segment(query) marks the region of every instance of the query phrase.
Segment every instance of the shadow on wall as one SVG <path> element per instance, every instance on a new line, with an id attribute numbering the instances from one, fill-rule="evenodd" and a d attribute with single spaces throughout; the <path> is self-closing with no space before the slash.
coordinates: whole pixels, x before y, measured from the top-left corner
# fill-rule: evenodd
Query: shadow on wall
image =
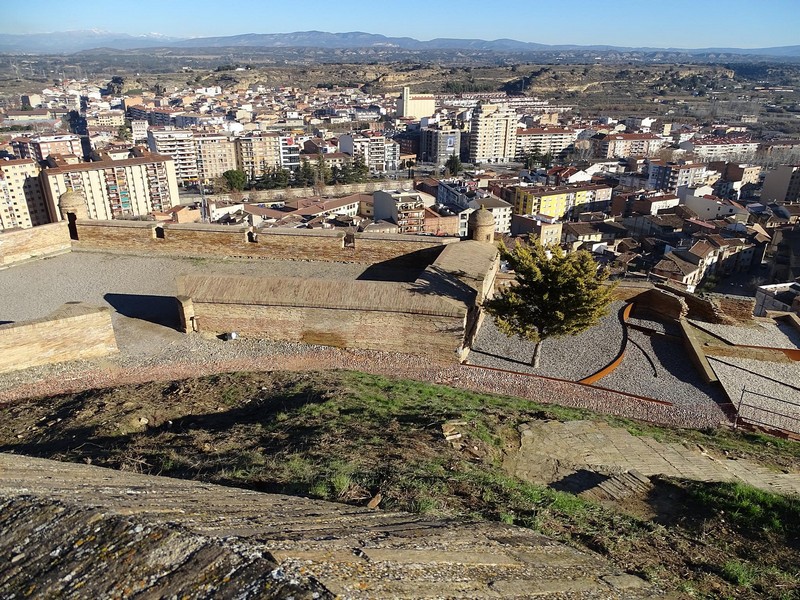
<path id="1" fill-rule="evenodd" d="M 360 280 L 413 282 L 418 278 L 421 272 L 436 260 L 445 247 L 443 246 L 423 249 L 390 259 L 372 264 L 356 279 Z"/>
<path id="2" fill-rule="evenodd" d="M 0 326 L 8 324 L 12 324 L 15 322 L 13 321 L 0 320 Z"/>
<path id="3" fill-rule="evenodd" d="M 181 331 L 179 311 L 179 305 L 175 297 L 163 296 L 107 293 L 104 298 L 117 312 L 125 316 L 146 321 Z"/>

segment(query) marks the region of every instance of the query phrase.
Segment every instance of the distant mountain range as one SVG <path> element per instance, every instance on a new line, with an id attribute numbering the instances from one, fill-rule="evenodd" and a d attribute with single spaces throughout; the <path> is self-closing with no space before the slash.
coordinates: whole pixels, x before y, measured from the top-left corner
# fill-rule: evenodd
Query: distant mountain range
<path id="1" fill-rule="evenodd" d="M 608 45 L 550 45 L 506 39 L 493 40 L 440 38 L 424 41 L 408 37 L 393 37 L 361 32 L 335 33 L 316 31 L 268 34 L 244 34 L 231 36 L 182 39 L 154 34 L 138 36 L 94 30 L 30 34 L 0 34 L 0 53 L 70 53 L 99 48 L 122 50 L 149 48 L 308 48 L 335 49 L 376 48 L 411 50 L 434 50 L 498 52 L 509 53 L 554 52 L 575 50 L 605 52 L 664 52 L 700 55 L 718 54 L 790 58 L 800 58 L 800 45 L 752 49 L 730 48 L 702 48 L 692 49 L 612 46 Z"/>

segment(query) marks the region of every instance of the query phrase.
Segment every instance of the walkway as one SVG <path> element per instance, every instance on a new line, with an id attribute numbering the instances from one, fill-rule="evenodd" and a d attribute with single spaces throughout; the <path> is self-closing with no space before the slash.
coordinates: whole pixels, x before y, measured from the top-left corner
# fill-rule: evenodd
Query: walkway
<path id="1" fill-rule="evenodd" d="M 627 599 L 653 597 L 656 592 L 643 579 L 621 572 L 597 554 L 578 551 L 527 529 L 500 524 L 430 517 L 390 511 L 365 509 L 296 497 L 267 494 L 220 486 L 0 453 L 0 527 L 5 533 L 0 540 L 0 555 L 7 556 L 0 579 L 0 596 L 75 597 L 285 598 L 355 598 L 546 598 Z"/>
<path id="2" fill-rule="evenodd" d="M 800 494 L 800 474 L 777 473 L 749 460 L 720 459 L 711 456 L 696 446 L 692 447 L 679 443 L 662 443 L 649 436 L 635 436 L 623 428 L 614 427 L 602 422 L 584 421 L 539 421 L 521 426 L 521 446 L 517 455 L 507 465 L 514 475 L 532 482 L 550 484 L 561 481 L 582 470 L 610 475 L 634 470 L 646 476 L 663 475 L 705 482 L 724 481 L 739 481 L 770 492 L 789 494 Z"/>

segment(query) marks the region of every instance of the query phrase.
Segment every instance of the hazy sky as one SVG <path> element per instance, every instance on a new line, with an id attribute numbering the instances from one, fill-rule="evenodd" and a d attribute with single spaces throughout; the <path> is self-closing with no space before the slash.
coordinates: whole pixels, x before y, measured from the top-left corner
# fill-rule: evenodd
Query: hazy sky
<path id="1" fill-rule="evenodd" d="M 627 0 L 505 0 L 407 0 L 395 1 L 333 0 L 132 0 L 126 3 L 110 0 L 18 0 L 3 4 L 0 21 L 0 33 L 31 33 L 85 29 L 95 29 L 134 34 L 153 32 L 179 37 L 218 36 L 246 33 L 272 33 L 314 30 L 337 32 L 360 31 L 427 40 L 438 37 L 496 39 L 505 38 L 552 44 L 607 44 L 625 46 L 687 47 L 758 47 L 800 45 L 800 0 L 679 0 L 657 1 Z"/>

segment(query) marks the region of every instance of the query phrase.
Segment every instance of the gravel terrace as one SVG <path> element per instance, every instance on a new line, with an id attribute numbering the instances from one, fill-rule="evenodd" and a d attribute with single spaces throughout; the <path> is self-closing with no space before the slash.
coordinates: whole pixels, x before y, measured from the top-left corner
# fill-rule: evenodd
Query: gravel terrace
<path id="1" fill-rule="evenodd" d="M 791 431 L 800 433 L 800 406 L 786 404 L 785 401 L 800 404 L 800 369 L 796 363 L 775 362 L 732 357 L 721 358 L 708 356 L 709 362 L 734 403 L 738 404 L 741 398 L 748 406 L 743 406 L 740 413 L 745 420 L 749 418 Z M 763 411 L 771 411 L 794 417 L 789 418 Z M 743 397 L 742 389 L 746 390 Z"/>
<path id="2" fill-rule="evenodd" d="M 467 365 L 436 364 L 406 355 L 362 350 L 350 350 L 262 340 L 236 340 L 228 342 L 195 334 L 185 335 L 171 327 L 145 319 L 128 317 L 115 313 L 113 319 L 120 354 L 90 361 L 76 361 L 39 367 L 0 375 L 0 402 L 159 380 L 171 380 L 231 371 L 302 370 L 348 369 L 432 382 L 480 392 L 508 394 L 543 403 L 553 403 L 665 424 L 687 427 L 711 427 L 728 420 L 713 402 L 663 406 L 607 390 L 561 381 L 498 372 Z M 212 267 L 216 273 L 285 276 L 356 278 L 364 272 L 364 265 L 283 261 L 244 262 L 142 257 L 87 253 L 73 253 L 0 270 L 0 321 L 19 321 L 45 316 L 67 301 L 77 300 L 96 305 L 119 305 L 122 297 L 133 295 L 148 296 L 155 311 L 175 293 L 175 276 L 187 273 L 205 273 Z M 580 366 L 586 375 L 609 362 L 618 352 L 622 333 L 615 307 L 602 326 L 607 333 L 603 347 L 585 343 L 587 350 L 582 356 L 598 355 L 594 364 Z M 542 355 L 576 368 L 575 351 L 547 343 Z M 523 352 L 519 357 L 527 362 L 530 356 Z M 491 328 L 491 319 L 486 319 L 484 327 Z"/>
<path id="3" fill-rule="evenodd" d="M 611 307 L 609 313 L 595 326 L 575 336 L 548 339 L 543 345 L 541 351 L 539 369 L 534 369 L 529 365 L 535 344 L 518 337 L 508 337 L 499 331 L 490 317 L 485 318 L 467 361 L 472 364 L 577 381 L 594 373 L 613 361 L 621 349 L 624 334 L 620 313 L 625 304 L 621 302 L 614 302 Z"/>
<path id="4" fill-rule="evenodd" d="M 734 345 L 743 345 L 790 349 L 800 348 L 800 333 L 788 324 L 759 322 L 750 326 L 733 326 L 694 321 L 689 321 L 694 325 L 715 335 Z"/>

